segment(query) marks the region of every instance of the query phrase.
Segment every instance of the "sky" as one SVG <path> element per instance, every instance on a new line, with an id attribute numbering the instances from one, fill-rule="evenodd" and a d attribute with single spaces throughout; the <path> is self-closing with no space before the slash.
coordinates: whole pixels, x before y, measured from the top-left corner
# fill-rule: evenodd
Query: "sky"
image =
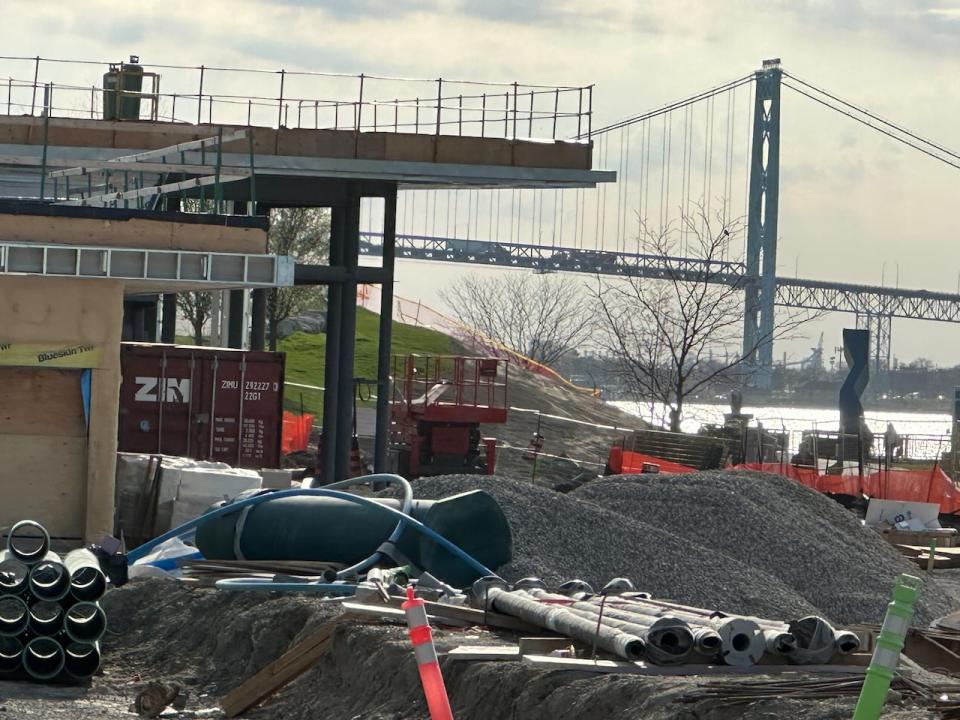
<path id="1" fill-rule="evenodd" d="M 780 57 L 786 70 L 953 148 L 960 147 L 960 53 L 960 0 L 884 2 L 809 0 L 620 1 L 396 0 L 219 0 L 121 4 L 91 0 L 75 3 L 5 0 L 0 37 L 4 55 L 113 61 L 135 52 L 147 63 L 320 71 L 425 78 L 441 77 L 554 85 L 594 85 L 595 128 L 757 70 L 763 58 Z M 896 144 L 785 90 L 783 104 L 778 271 L 782 275 L 878 284 L 946 291 L 960 290 L 960 254 L 955 217 L 960 198 L 960 172 Z M 904 362 L 923 355 L 946 367 L 960 363 L 960 327 L 941 323 L 895 320 L 892 353 Z M 438 290 L 477 268 L 422 263 L 400 263 L 397 293 L 442 308 Z M 807 353 L 822 331 L 828 357 L 853 316 L 832 315 L 804 329 L 805 337 L 776 345 L 775 354 L 796 359 Z M 275 94 L 263 86 L 276 75 L 241 81 L 219 79 L 235 92 Z M 351 90 L 331 78 L 325 84 L 286 90 L 307 97 Z M 0 61 L 0 76 L 29 76 L 30 64 Z M 189 81 L 190 71 L 166 70 L 163 88 Z M 594 167 L 616 166 L 616 154 L 597 146 Z M 739 187 L 746 174 L 737 166 L 733 185 Z M 748 107 L 743 94 L 737 107 Z"/>

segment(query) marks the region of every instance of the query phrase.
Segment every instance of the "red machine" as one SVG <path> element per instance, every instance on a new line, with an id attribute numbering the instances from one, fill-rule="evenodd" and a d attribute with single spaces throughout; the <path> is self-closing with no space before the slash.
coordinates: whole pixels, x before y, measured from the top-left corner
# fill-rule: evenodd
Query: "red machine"
<path id="1" fill-rule="evenodd" d="M 507 360 L 495 358 L 484 358 L 410 355 L 393 357 L 394 398 L 391 404 L 392 447 L 397 457 L 397 473 L 409 478 L 447 474 L 491 474 L 495 471 L 496 443 L 494 438 L 481 437 L 480 424 L 503 424 L 507 419 Z"/>

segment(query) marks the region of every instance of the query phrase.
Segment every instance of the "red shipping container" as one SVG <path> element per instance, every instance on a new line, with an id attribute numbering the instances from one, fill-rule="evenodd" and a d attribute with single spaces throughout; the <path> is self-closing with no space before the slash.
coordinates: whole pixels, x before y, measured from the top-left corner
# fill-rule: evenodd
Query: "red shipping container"
<path id="1" fill-rule="evenodd" d="M 120 395 L 119 448 L 120 452 L 157 453 L 223 462 L 235 467 L 252 469 L 280 467 L 283 410 L 284 358 L 282 353 L 154 344 L 121 343 L 122 382 Z"/>

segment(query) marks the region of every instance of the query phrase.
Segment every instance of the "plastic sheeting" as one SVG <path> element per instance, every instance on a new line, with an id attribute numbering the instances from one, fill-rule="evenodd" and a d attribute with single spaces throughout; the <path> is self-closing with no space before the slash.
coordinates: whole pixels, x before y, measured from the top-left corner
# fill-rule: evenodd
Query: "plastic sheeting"
<path id="1" fill-rule="evenodd" d="M 310 437 L 314 416 L 310 414 L 296 415 L 288 411 L 284 411 L 281 444 L 281 451 L 285 454 L 306 451 Z"/>

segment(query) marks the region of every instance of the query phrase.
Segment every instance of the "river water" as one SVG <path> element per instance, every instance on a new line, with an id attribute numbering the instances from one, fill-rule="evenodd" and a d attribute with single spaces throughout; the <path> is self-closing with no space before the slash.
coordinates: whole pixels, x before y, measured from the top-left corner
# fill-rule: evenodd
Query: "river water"
<path id="1" fill-rule="evenodd" d="M 939 413 L 882 411 L 864 413 L 867 424 L 876 435 L 883 435 L 888 422 L 892 423 L 899 434 L 913 439 L 909 443 L 911 457 L 932 458 L 949 449 L 949 436 L 952 419 L 949 414 Z M 790 435 L 790 445 L 792 452 L 798 448 L 802 431 L 813 429 L 837 432 L 839 423 L 839 411 L 835 409 L 799 407 L 750 407 L 745 405 L 742 412 L 754 415 L 753 426 L 758 420 L 768 430 L 774 432 L 787 431 Z M 730 411 L 729 405 L 711 404 L 685 404 L 681 427 L 683 431 L 694 433 L 704 424 L 723 425 L 724 415 Z M 611 404 L 654 425 L 665 426 L 666 407 L 659 403 L 639 405 L 631 401 L 612 401 Z"/>

